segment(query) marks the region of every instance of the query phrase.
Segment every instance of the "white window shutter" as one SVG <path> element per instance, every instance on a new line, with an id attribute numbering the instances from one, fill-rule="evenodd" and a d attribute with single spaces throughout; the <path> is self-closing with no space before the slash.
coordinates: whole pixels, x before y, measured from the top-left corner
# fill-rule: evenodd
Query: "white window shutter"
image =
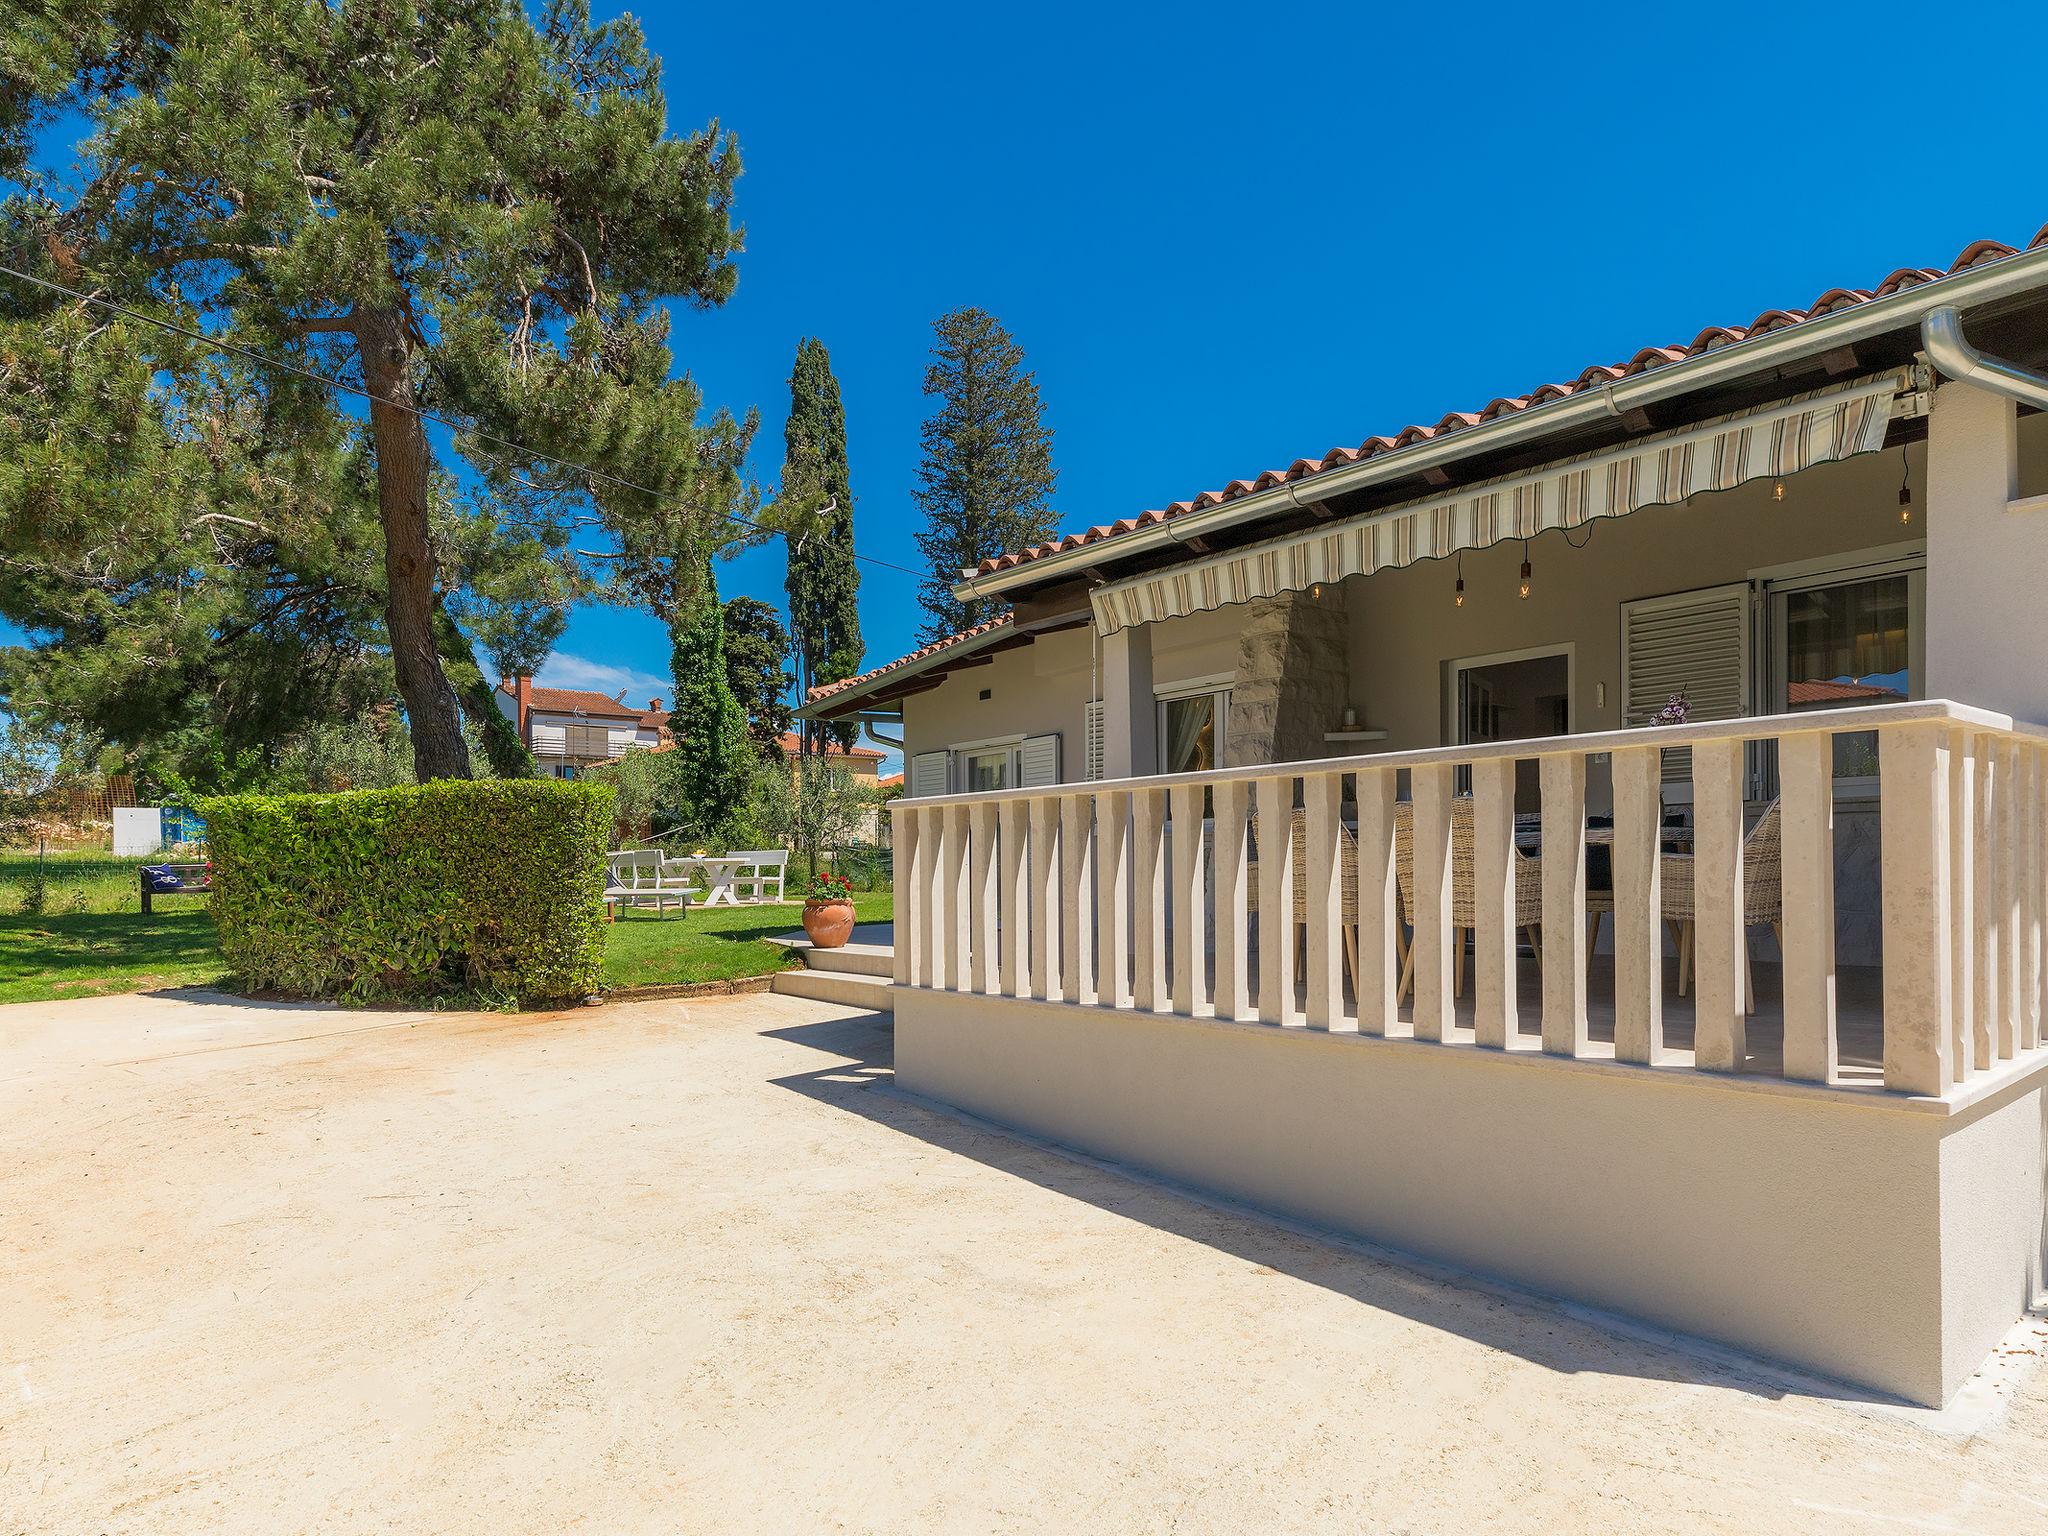
<path id="1" fill-rule="evenodd" d="M 1024 738 L 1021 747 L 1021 787 L 1046 787 L 1060 783 L 1060 735 L 1054 733 Z"/>
<path id="2" fill-rule="evenodd" d="M 1623 604 L 1622 697 L 1624 727 L 1646 726 L 1675 694 L 1685 694 L 1693 721 L 1735 719 L 1752 713 L 1750 586 L 1736 583 Z M 1690 751 L 1678 748 L 1665 753 L 1664 778 L 1668 781 L 1688 780 L 1691 775 Z"/>
<path id="3" fill-rule="evenodd" d="M 1085 777 L 1089 782 L 1103 779 L 1104 749 L 1103 701 L 1095 700 L 1086 704 Z"/>
<path id="4" fill-rule="evenodd" d="M 949 792 L 949 776 L 950 754 L 943 751 L 916 754 L 912 756 L 908 798 L 920 798 L 943 795 Z"/>

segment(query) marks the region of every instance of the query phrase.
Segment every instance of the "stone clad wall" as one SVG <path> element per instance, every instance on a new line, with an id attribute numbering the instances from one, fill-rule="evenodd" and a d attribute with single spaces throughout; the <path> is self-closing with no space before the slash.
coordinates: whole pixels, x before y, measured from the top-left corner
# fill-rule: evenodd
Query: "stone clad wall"
<path id="1" fill-rule="evenodd" d="M 1303 592 L 1252 601 L 1234 610 L 1242 616 L 1238 659 L 1231 697 L 1225 752 L 1228 767 L 1314 759 L 1326 755 L 1325 733 L 1336 728 L 1347 700 L 1350 640 L 1348 619 L 1338 590 L 1333 584 L 1319 600 Z"/>

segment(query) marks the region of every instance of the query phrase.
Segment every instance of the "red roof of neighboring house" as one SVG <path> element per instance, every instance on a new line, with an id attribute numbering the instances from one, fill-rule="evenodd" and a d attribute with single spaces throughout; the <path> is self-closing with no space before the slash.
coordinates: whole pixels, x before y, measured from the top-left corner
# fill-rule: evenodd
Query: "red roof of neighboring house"
<path id="1" fill-rule="evenodd" d="M 877 784 L 879 788 L 886 789 L 903 786 L 905 777 L 901 771 L 893 774 L 882 776 L 878 779 Z"/>
<path id="2" fill-rule="evenodd" d="M 846 757 L 858 759 L 879 761 L 886 755 L 881 751 L 858 745 L 843 750 L 835 742 L 826 741 L 824 755 L 831 757 Z M 784 732 L 779 738 L 779 744 L 785 755 L 796 755 L 801 749 L 801 736 L 795 732 Z"/>
<path id="3" fill-rule="evenodd" d="M 1871 702 L 1900 699 L 1904 696 L 1898 687 L 1864 683 L 1826 680 L 1790 681 L 1787 685 L 1788 707 L 1796 708 L 1821 704 Z"/>
<path id="4" fill-rule="evenodd" d="M 833 758 L 848 758 L 879 761 L 885 756 L 883 752 L 857 745 L 849 750 L 843 750 L 833 743 L 826 742 L 824 755 Z M 778 743 L 785 756 L 793 756 L 800 751 L 801 739 L 797 733 L 785 732 L 779 736 Z M 672 740 L 667 740 L 648 750 L 659 753 L 674 750 L 676 743 Z"/>
<path id="5" fill-rule="evenodd" d="M 885 674 L 938 655 L 948 650 L 1009 626 L 1012 622 L 1011 615 L 1006 615 L 932 643 L 896 659 L 883 666 L 855 676 L 811 688 L 806 695 L 807 702 L 813 702 L 851 688 L 865 684 Z"/>
<path id="6" fill-rule="evenodd" d="M 1093 544 L 1338 467 L 1353 464 L 1484 423 L 1693 356 L 1864 303 L 2018 253 L 2017 248 L 1988 239 L 1968 245 L 1946 269 L 1899 269 L 1873 289 L 1829 289 L 1804 309 L 1769 309 L 1742 327 L 1710 326 L 1684 345 L 1645 348 L 1622 363 L 1590 367 L 1572 380 L 1544 385 L 1527 394 L 1495 399 L 1476 412 L 1453 412 L 1432 425 L 1411 424 L 1392 436 L 1373 436 L 1355 448 L 1338 446 L 1317 459 L 1299 459 L 1288 465 L 1155 510 L 982 561 L 974 574 L 989 574 L 1022 565 L 1042 557 Z M 2048 246 L 2048 226 L 2044 226 L 2024 249 Z"/>
<path id="7" fill-rule="evenodd" d="M 528 703 L 530 709 L 566 713 L 579 713 L 615 719 L 639 719 L 643 712 L 636 707 L 627 705 L 618 699 L 590 690 L 564 689 L 535 686 L 530 689 Z M 514 688 L 502 682 L 498 690 L 514 697 Z"/>

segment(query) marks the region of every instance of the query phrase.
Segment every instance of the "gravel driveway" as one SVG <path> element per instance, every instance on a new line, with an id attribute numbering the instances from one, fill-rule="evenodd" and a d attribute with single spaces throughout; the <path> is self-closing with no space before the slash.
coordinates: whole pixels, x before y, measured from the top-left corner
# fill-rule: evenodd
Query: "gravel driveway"
<path id="1" fill-rule="evenodd" d="M 1835 1399 L 1521 1299 L 1315 1240 L 922 1108 L 889 1089 L 887 1020 L 772 995 L 512 1017 L 370 1013 L 246 1004 L 182 995 L 0 1008 L 0 1532 L 588 1532 L 2001 1531 L 2048 1530 L 2048 1377 L 2018 1353 L 1944 1416 Z"/>

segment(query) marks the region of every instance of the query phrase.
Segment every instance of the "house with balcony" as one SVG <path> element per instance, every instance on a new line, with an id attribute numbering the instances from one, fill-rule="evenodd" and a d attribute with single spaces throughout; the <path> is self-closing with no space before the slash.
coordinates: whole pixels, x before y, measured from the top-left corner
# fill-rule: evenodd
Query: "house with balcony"
<path id="1" fill-rule="evenodd" d="M 528 675 L 501 681 L 496 694 L 500 709 L 512 721 L 544 774 L 570 780 L 596 764 L 619 757 L 636 748 L 655 748 L 668 740 L 668 712 L 658 696 L 643 709 L 625 703 L 623 694 L 611 697 L 595 691 L 535 686 Z"/>
<path id="2" fill-rule="evenodd" d="M 2022 249 L 1993 242 L 1620 361 L 982 562 L 955 590 L 1007 603 L 1003 617 L 808 696 L 805 715 L 882 724 L 905 739 L 909 794 L 895 804 L 894 1012 L 899 1083 L 994 1120 L 1406 1251 L 1759 1353 L 1916 1403 L 1946 1402 L 2042 1294 L 2048 1130 L 2043 1017 L 2048 817 L 2048 229 Z"/>

